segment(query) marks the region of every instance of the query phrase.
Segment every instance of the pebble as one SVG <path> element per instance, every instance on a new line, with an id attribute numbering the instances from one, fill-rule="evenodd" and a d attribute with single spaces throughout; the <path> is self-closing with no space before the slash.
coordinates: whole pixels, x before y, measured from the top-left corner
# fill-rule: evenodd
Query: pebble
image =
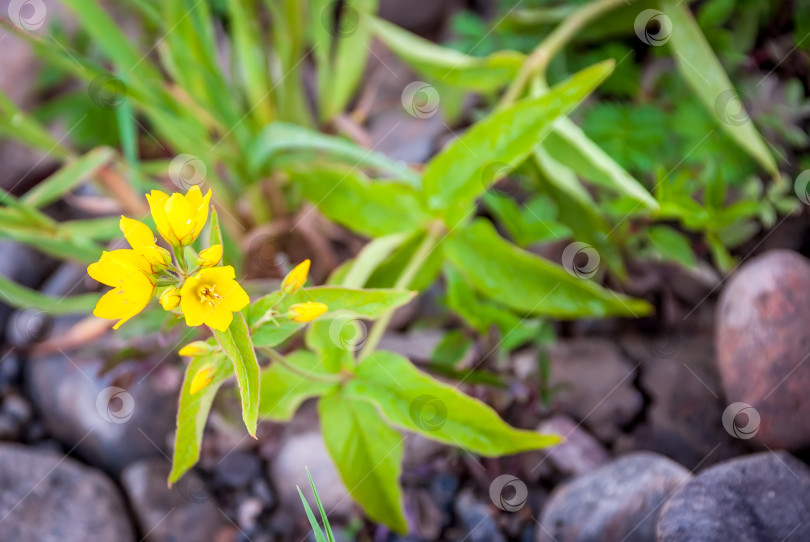
<path id="1" fill-rule="evenodd" d="M 706 469 L 673 493 L 661 512 L 657 528 L 658 542 L 711 542 L 723 540 L 733 540 L 737 542 L 755 542 L 769 540 L 797 542 L 810 540 L 810 468 L 786 451 L 759 453 L 726 461 Z"/>
<path id="2" fill-rule="evenodd" d="M 135 533 L 127 515 L 127 509 L 114 483 L 101 472 L 85 466 L 61 453 L 14 444 L 2 443 L 0 449 L 0 540 L 51 542 L 84 542 L 91 539 L 96 540 L 135 541 Z"/>
<path id="3" fill-rule="evenodd" d="M 545 507 L 537 533 L 537 542 L 587 542 L 600 541 L 649 542 L 655 540 L 655 528 L 657 513 L 673 490 L 690 479 L 690 473 L 681 466 L 667 458 L 650 452 L 639 452 L 621 457 L 587 474 L 577 477 L 555 489 Z"/>
<path id="4" fill-rule="evenodd" d="M 773 448 L 797 450 L 810 446 L 810 426 L 806 423 L 810 416 L 810 362 L 810 328 L 806 325 L 810 318 L 810 262 L 798 253 L 785 250 L 772 250 L 748 261 L 737 270 L 722 292 L 716 315 L 716 353 L 727 404 L 742 403 L 754 407 L 760 420 L 756 427 L 747 427 L 746 431 L 757 441 Z"/>

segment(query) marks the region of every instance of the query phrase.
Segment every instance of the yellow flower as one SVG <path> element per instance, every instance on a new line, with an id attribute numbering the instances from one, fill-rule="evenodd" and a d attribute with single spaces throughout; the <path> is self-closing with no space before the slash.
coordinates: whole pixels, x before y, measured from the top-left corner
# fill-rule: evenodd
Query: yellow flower
<path id="1" fill-rule="evenodd" d="M 216 330 L 226 331 L 233 318 L 233 312 L 240 310 L 249 304 L 249 297 L 239 284 L 235 280 L 235 273 L 233 267 L 229 266 L 204 268 L 186 280 L 181 289 L 181 297 L 180 306 L 188 326 L 198 326 L 204 324 Z"/>
<path id="2" fill-rule="evenodd" d="M 134 251 L 144 257 L 149 263 L 151 268 L 151 272 L 157 272 L 167 267 L 172 261 L 170 253 L 162 247 L 157 246 L 155 237 L 149 227 L 138 220 L 132 219 L 122 216 L 120 221 L 119 226 L 126 239 Z"/>
<path id="3" fill-rule="evenodd" d="M 195 341 L 188 344 L 179 350 L 178 354 L 182 356 L 187 356 L 191 357 L 199 355 L 205 353 L 209 352 L 211 348 L 208 344 L 202 341 Z"/>
<path id="4" fill-rule="evenodd" d="M 170 311 L 178 306 L 181 298 L 179 289 L 173 286 L 166 289 L 161 295 L 159 301 L 162 306 L 166 311 Z"/>
<path id="5" fill-rule="evenodd" d="M 197 393 L 209 385 L 213 379 L 215 369 L 213 365 L 209 365 L 200 369 L 193 377 L 190 386 L 189 392 L 193 395 Z"/>
<path id="6" fill-rule="evenodd" d="M 310 322 L 328 311 L 328 306 L 322 303 L 310 301 L 292 305 L 289 310 L 291 320 L 300 323 L 305 323 Z"/>
<path id="7" fill-rule="evenodd" d="M 184 195 L 175 192 L 170 196 L 161 191 L 155 190 L 146 195 L 154 221 L 159 232 L 164 239 L 173 246 L 185 246 L 191 244 L 201 231 L 207 220 L 211 193 L 210 189 L 203 197 L 198 186 L 194 186 Z"/>
<path id="8" fill-rule="evenodd" d="M 221 244 L 215 244 L 203 250 L 199 254 L 198 265 L 204 267 L 210 267 L 215 266 L 222 260 L 223 248 Z"/>
<path id="9" fill-rule="evenodd" d="M 101 318 L 120 320 L 114 326 L 114 330 L 144 309 L 153 295 L 155 287 L 151 273 L 151 266 L 142 256 L 133 250 L 121 249 L 110 252 L 103 252 L 99 261 L 88 266 L 88 273 L 93 279 L 114 288 L 99 299 L 94 311 L 94 315 Z"/>
<path id="10" fill-rule="evenodd" d="M 281 287 L 282 291 L 287 294 L 292 294 L 301 288 L 306 282 L 310 266 L 310 260 L 306 259 L 289 272 L 282 282 Z"/>

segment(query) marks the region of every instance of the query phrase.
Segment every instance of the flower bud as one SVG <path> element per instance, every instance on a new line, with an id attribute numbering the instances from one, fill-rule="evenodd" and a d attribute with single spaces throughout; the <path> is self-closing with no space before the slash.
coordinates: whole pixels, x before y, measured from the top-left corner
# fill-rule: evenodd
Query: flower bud
<path id="1" fill-rule="evenodd" d="M 304 323 L 310 322 L 327 312 L 328 306 L 322 303 L 312 301 L 292 305 L 289 310 L 288 316 L 293 322 Z"/>
<path id="2" fill-rule="evenodd" d="M 171 286 L 164 291 L 161 295 L 159 301 L 164 310 L 169 311 L 177 307 L 179 303 L 181 298 L 179 289 L 173 286 Z"/>
<path id="3" fill-rule="evenodd" d="M 295 267 L 282 281 L 281 288 L 283 292 L 289 295 L 297 291 L 306 283 L 310 266 L 310 260 L 306 259 Z"/>
<path id="4" fill-rule="evenodd" d="M 179 350 L 179 355 L 184 356 L 188 356 L 192 357 L 209 352 L 211 349 L 210 345 L 202 341 L 195 341 L 188 344 Z"/>
<path id="5" fill-rule="evenodd" d="M 213 379 L 215 369 L 213 365 L 209 365 L 202 368 L 196 373 L 192 379 L 189 390 L 190 394 L 194 395 L 209 385 Z"/>
<path id="6" fill-rule="evenodd" d="M 223 248 L 221 244 L 215 244 L 203 250 L 199 253 L 199 257 L 197 261 L 197 264 L 202 267 L 209 267 L 216 266 L 222 260 Z"/>

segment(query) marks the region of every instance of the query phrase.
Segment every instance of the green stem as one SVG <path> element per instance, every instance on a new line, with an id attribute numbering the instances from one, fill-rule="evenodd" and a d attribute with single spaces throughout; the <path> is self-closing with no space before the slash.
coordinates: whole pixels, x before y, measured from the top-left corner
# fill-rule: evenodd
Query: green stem
<path id="1" fill-rule="evenodd" d="M 583 6 L 575 11 L 550 33 L 532 52 L 526 60 L 517 75 L 500 100 L 498 107 L 499 109 L 512 103 L 520 97 L 526 85 L 535 74 L 544 74 L 550 62 L 571 39 L 588 23 L 607 12 L 627 3 L 627 0 L 596 0 Z"/>
<path id="2" fill-rule="evenodd" d="M 437 224 L 429 226 L 426 236 L 422 243 L 414 254 L 412 258 L 400 275 L 393 288 L 398 289 L 407 289 L 424 263 L 436 247 L 443 228 Z M 358 356 L 358 361 L 361 361 L 375 350 L 385 331 L 393 315 L 394 310 L 389 310 L 380 317 L 374 324 L 368 335 L 364 345 Z"/>
<path id="3" fill-rule="evenodd" d="M 182 271 L 186 275 L 188 268 L 185 256 L 183 247 L 172 246 L 173 252 L 178 266 Z"/>

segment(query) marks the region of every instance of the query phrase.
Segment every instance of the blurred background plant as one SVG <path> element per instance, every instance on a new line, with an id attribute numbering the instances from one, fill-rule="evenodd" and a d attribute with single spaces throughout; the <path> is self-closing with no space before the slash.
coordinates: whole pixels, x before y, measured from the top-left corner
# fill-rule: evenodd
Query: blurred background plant
<path id="1" fill-rule="evenodd" d="M 444 329 L 428 370 L 461 382 L 505 385 L 496 368 L 512 350 L 539 345 L 543 400 L 551 398 L 545 350 L 560 327 L 555 321 L 649 314 L 650 303 L 630 297 L 649 295 L 633 278 L 641 262 L 671 262 L 697 272 L 730 272 L 737 264 L 736 250 L 798 208 L 791 180 L 805 163 L 807 100 L 800 76 L 774 76 L 786 49 L 806 50 L 806 42 L 764 43 L 757 40 L 790 11 L 798 27 L 810 25 L 807 9 L 782 2 L 709 1 L 698 4 L 620 0 L 497 2 L 486 13 L 460 9 L 452 18 L 450 36 L 442 46 L 377 17 L 377 2 L 134 0 L 113 6 L 77 0 L 62 0 L 79 25 L 74 29 L 27 19 L 2 19 L 3 30 L 27 41 L 45 65 L 36 82 L 42 104 L 27 112 L 0 93 L 0 134 L 45 152 L 59 169 L 38 184 L 20 181 L 2 193 L 0 237 L 28 244 L 53 257 L 87 263 L 97 259 L 103 244 L 118 237 L 116 214 L 146 215 L 140 194 L 167 185 L 180 192 L 200 183 L 212 187 L 230 254 L 225 257 L 250 279 L 281 278 L 288 263 L 315 254 L 316 276 L 347 287 L 414 289 L 442 300 L 442 310 L 419 324 Z M 375 37 L 421 78 L 404 87 L 400 103 L 410 117 L 427 120 L 438 114 L 448 136 L 435 157 L 408 164 L 380 152 L 367 126 L 385 70 L 368 72 Z M 34 306 L 53 315 L 91 311 L 96 295 L 86 294 L 55 299 L 0 278 L 7 301 L 17 307 Z M 375 349 L 394 315 L 389 309 L 371 329 L 356 356 L 361 360 Z M 158 308 L 129 333 L 167 331 L 173 326 Z M 47 207 L 63 199 L 79 210 L 59 221 Z M 459 365 L 472 351 L 489 364 Z M 350 230 L 349 243 L 334 231 Z M 67 128 L 54 136 L 53 125 Z"/>

